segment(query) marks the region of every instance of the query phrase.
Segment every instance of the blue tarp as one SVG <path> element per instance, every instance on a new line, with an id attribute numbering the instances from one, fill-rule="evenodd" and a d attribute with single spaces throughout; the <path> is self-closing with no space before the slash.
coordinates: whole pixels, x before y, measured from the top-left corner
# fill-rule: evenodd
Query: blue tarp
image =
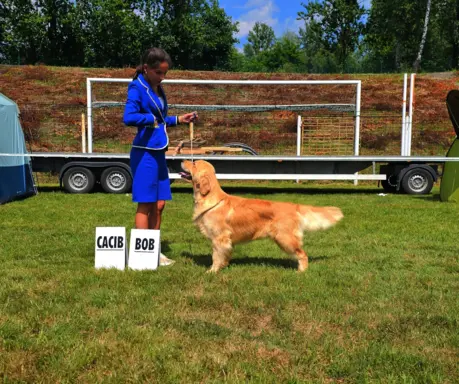
<path id="1" fill-rule="evenodd" d="M 19 110 L 16 104 L 4 95 L 0 93 L 0 154 L 18 154 L 23 156 L 5 156 L 0 155 L 0 204 L 16 199 L 25 197 L 36 194 L 30 162 L 30 158 L 27 153 L 24 137 L 19 118 Z"/>

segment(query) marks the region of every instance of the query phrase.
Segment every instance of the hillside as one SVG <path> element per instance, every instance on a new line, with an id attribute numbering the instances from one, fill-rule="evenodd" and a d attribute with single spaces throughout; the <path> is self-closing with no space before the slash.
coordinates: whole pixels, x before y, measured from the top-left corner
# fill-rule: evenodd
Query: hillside
<path id="1" fill-rule="evenodd" d="M 21 113 L 23 128 L 33 151 L 80 151 L 80 134 L 81 114 L 86 112 L 86 77 L 131 78 L 134 70 L 130 68 L 120 69 L 98 69 L 34 66 L 0 66 L 0 91 L 18 103 Z M 260 79 L 264 80 L 285 79 L 295 80 L 318 79 L 362 79 L 361 154 L 377 153 L 398 154 L 399 150 L 403 76 L 399 74 L 381 75 L 327 75 L 235 73 L 180 71 L 170 70 L 168 79 L 228 79 L 237 80 Z M 201 118 L 195 129 L 210 144 L 221 144 L 228 141 L 244 141 L 263 154 L 274 153 L 290 154 L 294 150 L 296 133 L 296 113 L 287 111 L 257 114 L 242 112 L 219 112 L 200 113 Z M 170 104 L 304 104 L 327 103 L 353 103 L 355 96 L 354 88 L 347 86 L 294 86 L 252 87 L 192 86 L 165 85 Z M 451 73 L 421 74 L 416 77 L 413 131 L 413 154 L 444 154 L 454 136 L 445 105 L 445 99 L 448 91 L 459 87 L 459 72 Z M 351 149 L 353 126 L 353 115 L 348 113 L 313 110 L 303 114 L 306 121 L 313 121 L 320 132 L 321 147 L 310 147 L 313 154 L 327 154 L 339 147 L 345 155 Z M 98 109 L 94 111 L 94 147 L 100 151 L 127 151 L 135 130 L 123 126 L 121 121 L 122 107 Z M 124 101 L 126 93 L 126 83 L 105 86 L 99 85 L 94 88 L 94 101 Z M 186 127 L 169 132 L 172 140 L 187 136 Z M 337 145 L 330 144 L 339 136 L 343 140 Z M 170 114 L 182 112 L 170 110 Z"/>

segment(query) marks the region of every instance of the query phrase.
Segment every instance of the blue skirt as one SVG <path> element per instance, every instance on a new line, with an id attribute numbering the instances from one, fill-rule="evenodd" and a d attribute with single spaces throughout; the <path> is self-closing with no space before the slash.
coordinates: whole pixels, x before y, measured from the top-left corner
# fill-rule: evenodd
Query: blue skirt
<path id="1" fill-rule="evenodd" d="M 130 164 L 133 177 L 132 194 L 132 201 L 139 203 L 149 203 L 156 202 L 160 200 L 171 200 L 172 198 L 168 170 L 164 151 L 157 151 L 132 147 L 130 154 Z"/>

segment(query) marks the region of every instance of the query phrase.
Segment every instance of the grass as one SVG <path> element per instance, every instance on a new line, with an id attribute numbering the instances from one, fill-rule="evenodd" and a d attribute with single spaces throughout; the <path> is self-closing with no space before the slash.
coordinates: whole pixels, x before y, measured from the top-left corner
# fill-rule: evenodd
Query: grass
<path id="1" fill-rule="evenodd" d="M 346 218 L 330 231 L 305 234 L 305 249 L 310 255 L 310 269 L 304 274 L 297 274 L 295 263 L 284 257 L 272 242 L 262 241 L 236 247 L 232 265 L 216 276 L 203 273 L 210 264 L 210 244 L 191 224 L 192 199 L 189 187 L 179 183 L 174 183 L 173 200 L 166 207 L 162 230 L 163 252 L 178 262 L 172 267 L 140 272 L 93 269 L 95 226 L 119 226 L 132 227 L 135 207 L 129 196 L 104 194 L 70 195 L 51 187 L 42 188 L 38 196 L 0 206 L 0 239 L 0 376 L 4 382 L 140 382 L 163 383 L 193 382 L 320 383 L 451 383 L 459 382 L 458 283 L 457 205 L 439 202 L 437 188 L 431 196 L 377 195 L 382 191 L 367 184 L 359 186 L 279 183 L 244 184 L 227 182 L 223 186 L 231 194 L 317 205 L 336 205 L 343 209 Z"/>

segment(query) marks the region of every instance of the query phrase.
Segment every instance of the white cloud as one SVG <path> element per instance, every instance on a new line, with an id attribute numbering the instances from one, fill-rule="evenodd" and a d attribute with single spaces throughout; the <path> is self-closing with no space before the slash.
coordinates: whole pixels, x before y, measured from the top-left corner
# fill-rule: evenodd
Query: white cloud
<path id="1" fill-rule="evenodd" d="M 239 23 L 239 31 L 237 35 L 238 38 L 242 38 L 248 35 L 249 31 L 252 30 L 256 22 L 264 23 L 274 28 L 278 25 L 278 18 L 274 17 L 274 15 L 278 10 L 278 9 L 272 0 L 249 0 L 244 4 L 243 8 L 249 10 L 240 16 L 236 21 L 240 22 Z"/>
<path id="2" fill-rule="evenodd" d="M 293 32 L 298 34 L 300 28 L 304 28 L 304 20 L 298 20 L 294 18 L 289 17 L 284 20 L 283 25 L 283 29 L 282 33 L 289 31 Z"/>
<path id="3" fill-rule="evenodd" d="M 241 7 L 244 8 L 252 8 L 259 7 L 265 4 L 267 2 L 264 0 L 249 0 Z"/>

